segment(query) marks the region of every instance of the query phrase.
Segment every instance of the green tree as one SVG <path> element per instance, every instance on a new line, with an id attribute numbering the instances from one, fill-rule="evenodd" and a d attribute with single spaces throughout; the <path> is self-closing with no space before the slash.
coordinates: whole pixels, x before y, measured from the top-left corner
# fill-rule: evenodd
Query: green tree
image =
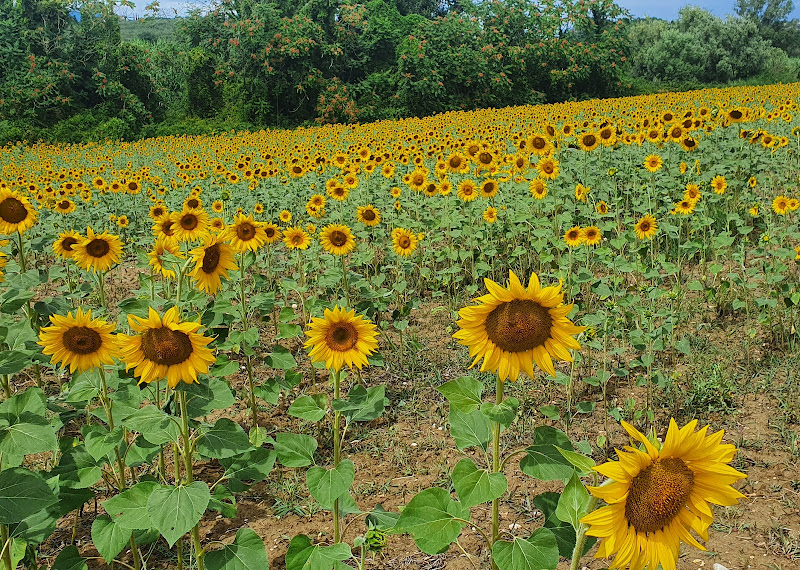
<path id="1" fill-rule="evenodd" d="M 794 4 L 792 0 L 736 0 L 734 9 L 737 15 L 745 19 L 751 20 L 757 23 L 759 34 L 765 39 L 771 41 L 773 45 L 785 51 L 791 56 L 800 56 L 800 27 L 796 19 L 788 19 L 794 9 Z"/>

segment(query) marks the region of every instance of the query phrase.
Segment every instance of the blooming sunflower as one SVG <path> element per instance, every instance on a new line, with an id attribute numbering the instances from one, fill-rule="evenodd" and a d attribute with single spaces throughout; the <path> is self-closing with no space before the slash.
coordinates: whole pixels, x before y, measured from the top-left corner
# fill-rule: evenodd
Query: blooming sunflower
<path id="1" fill-rule="evenodd" d="M 609 213 L 609 207 L 605 201 L 601 200 L 596 205 L 596 209 L 597 213 L 601 215 L 605 215 Z"/>
<path id="2" fill-rule="evenodd" d="M 499 379 L 503 381 L 509 378 L 514 382 L 523 371 L 533 378 L 534 374 L 533 364 L 555 377 L 555 371 L 552 358 L 569 361 L 574 360 L 567 349 L 580 349 L 580 345 L 572 336 L 584 331 L 585 327 L 575 326 L 567 317 L 574 305 L 564 305 L 561 284 L 541 289 L 537 274 L 532 274 L 527 288 L 523 286 L 517 276 L 511 270 L 508 289 L 489 279 L 484 280 L 489 293 L 478 298 L 479 304 L 462 308 L 459 312 L 460 319 L 457 323 L 461 329 L 453 335 L 459 343 L 468 346 L 473 366 L 482 358 L 481 371 L 497 372 Z"/>
<path id="3" fill-rule="evenodd" d="M 217 200 L 212 203 L 212 204 L 211 208 L 213 212 L 218 214 L 223 212 L 224 208 L 224 204 L 221 200 Z"/>
<path id="4" fill-rule="evenodd" d="M 602 231 L 596 226 L 592 226 L 585 227 L 581 230 L 582 234 L 582 240 L 585 245 L 590 246 L 595 246 L 599 244 L 602 240 Z"/>
<path id="5" fill-rule="evenodd" d="M 686 190 L 684 194 L 684 199 L 696 203 L 701 199 L 702 195 L 698 185 L 696 184 L 690 183 L 686 185 Z"/>
<path id="6" fill-rule="evenodd" d="M 304 250 L 308 248 L 311 242 L 310 236 L 299 226 L 291 227 L 284 230 L 283 234 L 284 238 L 283 239 L 284 243 L 288 249 L 300 249 Z"/>
<path id="7" fill-rule="evenodd" d="M 635 232 L 638 239 L 651 239 L 656 233 L 658 226 L 655 218 L 651 214 L 647 214 L 638 220 L 635 226 Z"/>
<path id="8" fill-rule="evenodd" d="M 392 238 L 393 248 L 396 254 L 402 257 L 408 257 L 416 250 L 418 243 L 418 237 L 413 231 L 398 227 L 392 231 Z"/>
<path id="9" fill-rule="evenodd" d="M 124 228 L 130 226 L 130 222 L 127 216 L 128 215 L 122 215 L 117 218 L 117 224 L 120 228 Z"/>
<path id="10" fill-rule="evenodd" d="M 71 259 L 75 253 L 74 249 L 76 245 L 82 241 L 83 237 L 79 233 L 72 230 L 68 230 L 59 234 L 59 236 L 53 244 L 53 250 L 55 254 L 63 259 Z"/>
<path id="11" fill-rule="evenodd" d="M 228 271 L 239 269 L 234 259 L 234 253 L 231 246 L 219 236 L 213 237 L 207 236 L 203 245 L 193 249 L 189 252 L 195 265 L 193 270 L 188 274 L 195 280 L 198 289 L 212 295 L 216 294 L 220 287 L 222 277 L 228 278 Z"/>
<path id="12" fill-rule="evenodd" d="M 655 154 L 651 154 L 646 157 L 644 162 L 644 166 L 647 171 L 654 173 L 660 169 L 663 165 L 663 160 L 660 156 Z"/>
<path id="13" fill-rule="evenodd" d="M 681 541 L 705 549 L 689 531 L 694 532 L 704 540 L 708 540 L 708 529 L 714 519 L 710 504 L 733 506 L 743 495 L 730 486 L 745 475 L 726 464 L 735 457 L 736 449 L 732 444 L 722 444 L 723 430 L 707 436 L 708 426 L 696 431 L 697 419 L 680 429 L 672 418 L 664 442 L 659 448 L 635 428 L 623 421 L 622 425 L 631 437 L 644 445 L 644 451 L 628 445 L 617 453 L 620 461 L 609 461 L 593 469 L 614 481 L 610 484 L 588 488 L 593 495 L 604 500 L 607 505 L 584 516 L 580 522 L 590 525 L 587 535 L 602 538 L 595 558 L 606 558 L 615 555 L 611 568 L 652 569 L 675 570 Z"/>
<path id="14" fill-rule="evenodd" d="M 580 226 L 574 226 L 566 231 L 563 237 L 565 243 L 570 247 L 577 247 L 583 243 L 583 234 L 582 230 Z"/>
<path id="15" fill-rule="evenodd" d="M 86 270 L 91 270 L 95 272 L 107 271 L 112 265 L 119 262 L 122 251 L 122 242 L 118 236 L 105 232 L 96 235 L 90 226 L 84 239 L 79 243 L 74 246 L 73 258 L 80 267 Z"/>
<path id="16" fill-rule="evenodd" d="M 266 236 L 266 244 L 269 245 L 273 244 L 281 239 L 281 233 L 277 225 L 271 222 L 262 223 L 262 227 Z"/>
<path id="17" fill-rule="evenodd" d="M 167 237 L 174 238 L 176 230 L 172 215 L 165 215 L 158 219 L 157 219 L 152 227 L 153 234 L 157 237 L 161 235 Z"/>
<path id="18" fill-rule="evenodd" d="M 774 212 L 779 215 L 785 215 L 789 210 L 789 198 L 785 196 L 781 195 L 775 198 L 772 203 L 772 207 Z"/>
<path id="19" fill-rule="evenodd" d="M 57 212 L 63 214 L 68 214 L 76 210 L 76 206 L 72 200 L 64 198 L 56 202 L 54 209 Z"/>
<path id="20" fill-rule="evenodd" d="M 0 233 L 8 235 L 19 232 L 22 233 L 28 230 L 36 223 L 37 213 L 27 198 L 16 191 L 3 187 L 0 191 Z"/>
<path id="21" fill-rule="evenodd" d="M 113 357 L 118 356 L 119 348 L 117 340 L 113 333 L 115 325 L 102 320 L 91 318 L 91 309 L 84 313 L 79 307 L 74 317 L 70 311 L 66 316 L 50 315 L 51 326 L 41 329 L 38 344 L 42 346 L 43 355 L 51 355 L 51 363 L 60 364 L 62 368 L 69 366 L 71 374 L 76 371 L 83 372 L 107 364 L 113 364 Z"/>
<path id="22" fill-rule="evenodd" d="M 683 215 L 687 215 L 691 214 L 694 210 L 695 206 L 695 202 L 685 199 L 675 204 L 674 213 Z"/>
<path id="23" fill-rule="evenodd" d="M 497 218 L 497 209 L 491 206 L 483 212 L 482 216 L 484 220 L 488 223 L 492 223 L 496 222 Z"/>
<path id="24" fill-rule="evenodd" d="M 711 186 L 716 194 L 720 195 L 724 194 L 727 187 L 727 182 L 724 176 L 720 175 L 716 175 L 711 181 Z"/>
<path id="25" fill-rule="evenodd" d="M 371 203 L 366 206 L 357 207 L 356 216 L 357 220 L 367 226 L 374 227 L 380 223 L 381 217 L 379 212 Z"/>
<path id="26" fill-rule="evenodd" d="M 174 238 L 180 242 L 190 242 L 199 240 L 203 238 L 207 232 L 209 216 L 206 211 L 199 209 L 193 209 L 185 208 L 180 212 L 173 212 L 170 217 L 174 224 L 170 227 L 174 230 Z"/>
<path id="27" fill-rule="evenodd" d="M 535 199 L 542 200 L 547 194 L 548 192 L 547 183 L 539 178 L 535 178 L 530 181 L 529 186 L 529 190 L 531 194 Z"/>
<path id="28" fill-rule="evenodd" d="M 224 220 L 219 217 L 214 217 L 209 220 L 209 231 L 214 234 L 218 234 L 225 230 L 226 226 Z"/>
<path id="29" fill-rule="evenodd" d="M 289 223 L 292 219 L 292 215 L 290 211 L 286 210 L 282 210 L 279 214 L 279 220 L 283 223 Z"/>
<path id="30" fill-rule="evenodd" d="M 356 244 L 352 232 L 348 226 L 341 224 L 330 224 L 321 230 L 320 239 L 321 245 L 326 252 L 338 255 L 345 255 L 349 253 L 354 249 Z"/>
<path id="31" fill-rule="evenodd" d="M 308 327 L 305 334 L 309 337 L 304 346 L 311 349 L 309 355 L 313 362 L 324 362 L 327 368 L 338 371 L 346 364 L 352 369 L 354 366 L 360 369 L 368 363 L 367 357 L 377 349 L 377 334 L 375 325 L 362 317 L 356 315 L 354 310 L 347 311 L 337 306 L 333 310 L 325 309 L 323 318 L 313 318 Z"/>
<path id="32" fill-rule="evenodd" d="M 480 193 L 481 197 L 486 198 L 492 198 L 496 196 L 498 192 L 498 182 L 493 179 L 487 179 L 481 184 L 480 189 Z"/>
<path id="33" fill-rule="evenodd" d="M 267 243 L 267 236 L 262 223 L 254 221 L 251 215 L 236 214 L 234 223 L 227 228 L 223 235 L 225 239 L 229 241 L 235 252 L 240 253 L 246 251 L 255 251 Z"/>
<path id="34" fill-rule="evenodd" d="M 129 326 L 139 334 L 129 335 L 120 334 L 120 359 L 126 363 L 126 371 L 134 367 L 134 375 L 140 378 L 139 383 L 147 383 L 166 378 L 170 388 L 174 388 L 182 381 L 190 384 L 196 382 L 199 373 L 207 373 L 210 366 L 216 359 L 207 345 L 214 339 L 196 333 L 202 324 L 194 321 L 180 322 L 177 306 L 170 308 L 162 317 L 151 306 L 147 319 L 129 315 Z"/>
<path id="35" fill-rule="evenodd" d="M 154 244 L 153 248 L 148 254 L 149 261 L 148 264 L 152 266 L 153 270 L 159 273 L 166 279 L 171 279 L 176 276 L 175 271 L 164 266 L 164 261 L 163 257 L 166 252 L 177 257 L 184 258 L 185 256 L 181 250 L 178 242 L 174 239 L 163 236 L 158 236 Z"/>
<path id="36" fill-rule="evenodd" d="M 558 176 L 560 172 L 559 161 L 551 157 L 546 156 L 541 158 L 540 158 L 536 165 L 536 168 L 540 178 L 547 180 L 555 180 Z"/>
<path id="37" fill-rule="evenodd" d="M 475 185 L 475 182 L 470 179 L 466 179 L 461 181 L 458 185 L 458 189 L 457 194 L 458 198 L 465 202 L 470 202 L 474 200 L 478 197 L 478 192 Z"/>

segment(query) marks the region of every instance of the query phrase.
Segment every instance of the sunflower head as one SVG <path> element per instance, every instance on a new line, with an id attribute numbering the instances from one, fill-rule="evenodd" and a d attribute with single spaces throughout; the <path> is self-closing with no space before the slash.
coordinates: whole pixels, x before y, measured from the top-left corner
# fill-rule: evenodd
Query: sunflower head
<path id="1" fill-rule="evenodd" d="M 112 265 L 119 263 L 122 251 L 122 242 L 118 236 L 104 232 L 101 234 L 95 234 L 91 227 L 89 227 L 85 238 L 78 244 L 74 248 L 73 258 L 80 267 L 88 271 L 100 272 L 107 271 Z"/>
<path id="2" fill-rule="evenodd" d="M 63 259 L 71 259 L 75 252 L 74 248 L 84 239 L 79 233 L 72 230 L 68 230 L 59 234 L 58 239 L 53 244 L 53 250 L 55 254 Z"/>
<path id="3" fill-rule="evenodd" d="M 50 316 L 51 326 L 41 329 L 38 344 L 42 346 L 43 354 L 50 355 L 52 364 L 60 364 L 62 368 L 69 366 L 71 374 L 76 371 L 83 372 L 107 364 L 113 364 L 113 357 L 118 356 L 119 349 L 116 337 L 113 335 L 114 325 L 98 319 L 92 319 L 90 309 L 85 313 L 78 307 L 74 317 L 70 311 L 66 316 L 54 315 Z"/>
<path id="4" fill-rule="evenodd" d="M 313 362 L 325 362 L 326 367 L 339 372 L 345 364 L 351 368 L 356 367 L 360 369 L 368 363 L 367 357 L 377 350 L 377 335 L 376 326 L 351 310 L 347 311 L 337 306 L 333 310 L 325 309 L 323 318 L 313 318 L 306 331 L 308 338 L 305 347 L 311 350 L 309 354 Z"/>
<path id="5" fill-rule="evenodd" d="M 263 224 L 254 220 L 250 214 L 246 216 L 240 213 L 235 216 L 234 223 L 230 225 L 222 235 L 227 239 L 235 251 L 239 253 L 246 251 L 255 251 L 267 243 L 267 236 Z"/>
<path id="6" fill-rule="evenodd" d="M 216 294 L 221 286 L 221 278 L 228 278 L 228 271 L 239 269 L 234 259 L 234 252 L 231 246 L 219 236 L 207 236 L 203 245 L 190 251 L 191 258 L 194 263 L 194 269 L 188 274 L 194 279 L 198 289 L 212 295 Z"/>
<path id="7" fill-rule="evenodd" d="M 396 254 L 402 257 L 408 257 L 416 250 L 418 243 L 418 239 L 417 234 L 409 230 L 397 227 L 392 232 L 392 238 L 393 248 Z"/>
<path id="8" fill-rule="evenodd" d="M 510 272 L 509 287 L 504 287 L 486 278 L 485 283 L 489 293 L 477 299 L 479 304 L 463 308 L 459 312 L 460 320 L 456 323 L 462 329 L 453 335 L 460 343 L 469 347 L 473 367 L 482 359 L 481 371 L 495 371 L 502 382 L 507 379 L 516 380 L 522 371 L 534 377 L 534 363 L 545 372 L 555 377 L 555 370 L 552 359 L 573 361 L 569 349 L 577 350 L 581 347 L 572 336 L 583 332 L 586 328 L 575 326 L 567 317 L 574 305 L 563 305 L 563 295 L 560 285 L 541 288 L 538 277 L 532 273 L 528 286 L 524 287 L 514 272 Z"/>
<path id="9" fill-rule="evenodd" d="M 36 211 L 29 202 L 28 198 L 20 194 L 15 190 L 5 188 L 0 190 L 0 233 L 8 235 L 19 232 L 20 233 L 24 232 L 32 227 L 36 223 L 37 215 Z"/>
<path id="10" fill-rule="evenodd" d="M 346 255 L 354 249 L 356 244 L 352 232 L 348 226 L 341 224 L 331 224 L 323 228 L 320 237 L 320 241 L 323 248 L 326 252 L 338 255 Z"/>

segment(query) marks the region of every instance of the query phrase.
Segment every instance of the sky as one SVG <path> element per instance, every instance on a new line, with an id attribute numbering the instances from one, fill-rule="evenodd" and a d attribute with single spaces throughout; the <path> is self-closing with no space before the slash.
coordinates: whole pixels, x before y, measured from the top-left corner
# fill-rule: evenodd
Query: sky
<path id="1" fill-rule="evenodd" d="M 650 16 L 670 20 L 675 20 L 681 7 L 688 4 L 699 6 L 710 11 L 716 15 L 723 18 L 729 14 L 734 14 L 734 8 L 735 0 L 675 0 L 667 1 L 645 0 L 616 0 L 619 5 L 627 9 L 636 17 Z M 160 0 L 162 14 L 168 17 L 174 16 L 176 9 L 179 16 L 183 14 L 196 3 L 185 0 Z M 135 14 L 143 15 L 145 6 L 153 0 L 133 0 L 137 8 L 133 10 L 124 7 L 118 12 L 130 18 Z M 800 2 L 796 2 L 797 7 L 790 18 L 800 18 Z M 197 2 L 196 5 L 207 4 L 204 2 Z"/>

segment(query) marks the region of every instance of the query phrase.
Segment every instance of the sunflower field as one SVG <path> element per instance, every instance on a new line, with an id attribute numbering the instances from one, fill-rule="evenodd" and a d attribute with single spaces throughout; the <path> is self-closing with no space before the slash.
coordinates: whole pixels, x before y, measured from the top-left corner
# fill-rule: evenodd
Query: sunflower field
<path id="1" fill-rule="evenodd" d="M 9 145 L 0 149 L 0 523 L 0 568 L 264 569 L 423 568 L 518 570 L 581 568 L 681 569 L 708 566 L 791 568 L 800 557 L 798 330 L 800 326 L 800 121 L 797 117 L 800 84 L 732 88 L 447 114 L 378 123 L 72 145 Z"/>

